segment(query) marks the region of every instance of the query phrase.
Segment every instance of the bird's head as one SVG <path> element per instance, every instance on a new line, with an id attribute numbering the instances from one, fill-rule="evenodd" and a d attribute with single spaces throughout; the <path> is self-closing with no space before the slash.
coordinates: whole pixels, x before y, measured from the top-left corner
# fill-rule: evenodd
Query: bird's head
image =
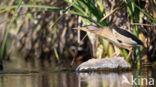
<path id="1" fill-rule="evenodd" d="M 86 26 L 77 28 L 73 28 L 73 29 L 86 31 L 92 31 L 98 29 L 100 27 L 93 25 L 88 25 Z"/>

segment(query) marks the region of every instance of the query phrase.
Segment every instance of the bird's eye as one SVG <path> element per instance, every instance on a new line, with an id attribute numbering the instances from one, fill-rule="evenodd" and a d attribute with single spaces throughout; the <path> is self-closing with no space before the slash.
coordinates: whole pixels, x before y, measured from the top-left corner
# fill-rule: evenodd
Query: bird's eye
<path id="1" fill-rule="evenodd" d="M 118 39 L 116 40 L 120 43 L 122 43 L 122 41 Z"/>

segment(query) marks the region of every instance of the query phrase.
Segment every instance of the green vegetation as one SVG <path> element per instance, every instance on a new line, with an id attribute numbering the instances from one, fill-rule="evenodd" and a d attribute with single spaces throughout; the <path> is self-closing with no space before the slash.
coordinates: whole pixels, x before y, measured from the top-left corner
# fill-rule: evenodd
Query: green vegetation
<path id="1" fill-rule="evenodd" d="M 16 1 L 12 1 L 12 3 L 2 0 L 3 6 L 0 7 L 0 16 L 4 22 L 0 21 L 0 25 L 6 26 L 6 29 L 0 29 L 0 31 L 6 31 L 1 33 L 1 38 L 4 38 L 0 42 L 1 46 L 0 47 L 0 62 L 4 56 L 11 55 L 16 48 L 19 52 L 23 52 L 25 58 L 31 58 L 31 56 L 36 56 L 40 58 L 44 55 L 48 55 L 52 56 L 54 55 L 58 61 L 66 59 L 61 57 L 75 58 L 84 57 L 88 57 L 92 55 L 99 57 L 105 57 L 112 56 L 115 51 L 115 47 L 107 41 L 100 38 L 99 40 L 95 41 L 95 36 L 87 32 L 90 43 L 87 38 L 83 40 L 84 44 L 74 45 L 78 43 L 76 38 L 82 38 L 86 34 L 78 32 L 78 37 L 77 35 L 77 31 L 72 30 L 73 26 L 74 27 L 89 25 L 108 26 L 115 25 L 121 27 L 128 28 L 128 31 L 131 31 L 136 36 L 140 38 L 144 42 L 145 46 L 140 48 L 138 47 L 134 48 L 132 55 L 128 59 L 128 54 L 126 50 L 121 50 L 121 54 L 129 61 L 133 63 L 136 62 L 138 67 L 141 67 L 141 62 L 145 62 L 141 58 L 145 56 L 150 59 L 145 58 L 148 62 L 155 61 L 154 57 L 156 57 L 155 53 L 155 49 L 156 31 L 154 31 L 155 26 L 143 26 L 142 24 L 154 25 L 156 22 L 156 7 L 155 9 L 156 3 L 153 1 L 147 1 L 147 2 L 139 0 L 131 0 L 126 3 L 126 0 L 122 0 L 115 2 L 109 2 L 109 0 L 104 1 L 102 0 L 66 0 L 62 1 L 56 0 L 52 1 L 48 0 L 44 1 L 45 0 L 34 0 L 36 1 L 31 0 L 26 2 L 22 1 L 18 3 Z M 12 37 L 14 37 L 11 48 L 8 48 L 6 55 L 4 52 L 7 46 L 8 33 Z M 17 34 L 15 35 L 11 34 L 11 30 Z M 88 50 L 94 49 L 92 48 L 96 49 L 91 52 Z M 139 26 L 134 24 L 136 23 L 140 24 Z M 84 49 L 79 51 L 79 48 Z M 7 17 L 3 16 L 7 15 Z"/>

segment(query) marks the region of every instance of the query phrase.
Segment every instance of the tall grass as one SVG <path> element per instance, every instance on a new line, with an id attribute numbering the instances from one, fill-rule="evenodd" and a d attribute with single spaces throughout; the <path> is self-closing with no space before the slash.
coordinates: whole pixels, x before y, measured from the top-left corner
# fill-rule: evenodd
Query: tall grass
<path id="1" fill-rule="evenodd" d="M 5 35 L 3 40 L 2 45 L 0 51 L 1 49 L 0 54 L 0 59 L 1 63 L 0 63 L 2 66 L 3 55 L 4 57 L 4 51 L 7 39 L 8 33 L 9 33 L 9 29 L 10 29 L 13 23 L 13 21 L 17 20 L 16 19 L 16 17 L 17 15 L 18 17 L 17 12 L 20 8 L 25 8 L 23 7 L 28 8 L 34 8 L 43 9 L 41 8 L 55 10 L 59 10 L 64 12 L 64 14 L 63 14 L 58 18 L 57 19 L 53 25 L 52 26 L 52 27 L 55 33 L 56 31 L 55 30 L 56 28 L 55 27 L 57 23 L 60 19 L 61 18 L 63 17 L 66 12 L 67 10 L 68 12 L 68 9 L 64 9 L 59 7 L 52 6 L 40 5 L 29 5 L 21 4 L 22 2 L 22 0 L 21 0 L 19 4 L 20 5 L 5 6 L 0 7 L 0 10 L 4 10 L 2 11 L 5 12 L 12 9 L 15 9 L 15 12 L 12 17 L 7 27 Z M 54 52 L 58 61 L 59 61 L 59 56 L 56 49 L 54 47 Z M 79 15 L 79 14 L 72 12 L 74 11 L 69 11 L 69 13 Z"/>
<path id="2" fill-rule="evenodd" d="M 18 10 L 19 10 L 20 6 L 22 2 L 22 0 L 20 0 L 19 4 L 15 10 L 15 15 L 14 13 L 6 29 L 6 32 L 5 32 L 3 40 L 2 45 L 0 49 L 0 66 L 2 66 L 3 56 L 4 58 L 3 54 L 4 56 L 4 51 L 7 39 L 9 30 L 11 28 L 11 24 L 12 24 L 14 20 Z M 5 8 L 5 7 L 4 6 L 4 8 Z M 7 8 L 7 7 L 6 6 L 6 8 Z"/>
<path id="3" fill-rule="evenodd" d="M 33 8 L 40 9 L 40 12 L 42 12 L 42 9 L 47 9 L 51 11 L 52 12 L 59 12 L 59 16 L 54 20 L 53 21 L 52 25 L 50 25 L 52 30 L 53 36 L 51 41 L 54 49 L 54 53 L 58 61 L 60 60 L 60 54 L 59 56 L 58 46 L 56 46 L 56 40 L 60 39 L 61 37 L 56 33 L 63 31 L 57 29 L 57 26 L 59 26 L 59 22 L 63 19 L 65 19 L 67 15 L 65 14 L 71 14 L 75 16 L 79 16 L 80 20 L 81 20 L 78 24 L 79 26 L 90 25 L 107 26 L 111 26 L 111 25 L 116 22 L 112 22 L 108 19 L 112 17 L 121 10 L 125 8 L 126 9 L 124 13 L 129 13 L 126 15 L 130 16 L 129 21 L 130 19 L 130 23 L 126 26 L 131 26 L 133 30 L 133 34 L 138 37 L 140 33 L 142 33 L 141 27 L 136 25 L 132 26 L 129 24 L 134 23 L 138 23 L 142 24 L 142 18 L 140 15 L 140 14 L 144 14 L 152 23 L 156 23 L 156 20 L 148 13 L 142 8 L 140 7 L 141 5 L 141 0 L 130 0 L 129 2 L 121 1 L 110 13 L 106 14 L 106 10 L 107 10 L 105 7 L 106 3 L 102 0 L 64 0 L 65 5 L 66 3 L 66 8 L 54 6 L 44 5 L 25 4 L 21 4 L 22 0 L 18 5 L 5 6 L 1 6 L 0 9 L 1 10 L 3 10 L 3 12 L 6 12 L 12 9 L 15 9 L 15 12 L 7 26 L 6 32 L 4 38 L 3 43 L 0 50 L 0 60 L 2 61 L 4 51 L 6 43 L 9 30 L 14 23 L 12 22 L 15 21 L 16 21 L 17 12 L 19 8 Z M 96 43 L 92 37 L 93 35 L 88 33 L 88 37 L 89 37 L 91 42 L 94 42 L 91 44 L 97 44 L 97 52 L 96 50 L 92 53 L 96 52 L 97 56 L 105 57 L 107 56 L 111 56 L 114 52 L 113 46 L 107 41 L 100 38 L 98 42 Z M 134 53 L 137 63 L 138 68 L 141 64 L 140 53 L 140 48 L 135 48 L 135 51 Z M 130 61 L 130 58 L 127 58 L 128 56 L 128 54 L 126 50 L 121 50 L 121 54 L 126 58 Z M 68 19 L 73 19 L 74 17 L 72 16 Z M 31 14 L 29 12 L 25 14 Z M 32 15 L 30 19 L 34 17 Z M 46 26 L 45 27 L 49 26 L 50 23 Z M 64 33 L 67 34 L 72 34 L 70 33 Z M 74 26 L 78 26 L 76 25 L 71 25 Z M 40 25 L 39 23 L 38 28 Z M 67 21 L 66 21 L 64 22 L 69 22 Z M 102 52 L 100 51 L 103 50 Z"/>
<path id="4" fill-rule="evenodd" d="M 78 0 L 73 6 L 73 10 L 82 15 L 84 15 L 90 18 L 89 19 L 89 20 L 87 18 L 87 20 L 82 16 L 81 15 L 82 19 L 82 25 L 88 25 L 93 24 L 93 22 L 91 21 L 90 20 L 96 20 L 94 22 L 94 25 L 95 24 L 101 26 L 107 26 L 111 24 L 112 23 L 108 23 L 108 21 L 105 16 L 106 16 L 105 9 L 103 5 L 104 5 L 102 1 L 103 0 L 96 0 L 98 1 L 90 0 L 91 1 L 85 0 Z M 121 7 L 117 7 L 116 9 L 112 11 L 113 12 L 106 17 L 108 17 L 112 15 L 117 11 L 123 8 L 127 8 L 128 15 L 130 16 L 130 24 L 133 23 L 138 23 L 142 24 L 143 23 L 142 19 L 143 20 L 141 15 L 139 14 L 143 14 L 150 20 L 151 20 L 154 24 L 156 20 L 148 13 L 143 10 L 140 6 L 141 6 L 141 2 L 140 0 L 134 1 L 136 0 L 132 0 L 128 2 L 124 2 L 124 3 Z M 136 55 L 135 58 L 137 62 L 137 67 L 140 68 L 141 64 L 141 58 L 140 49 L 137 47 L 136 46 L 134 53 Z M 135 25 L 131 27 L 133 28 L 133 34 L 137 37 L 139 37 L 139 34 L 142 33 L 142 29 L 141 31 L 140 26 Z M 124 50 L 122 50 L 121 53 L 126 58 L 128 57 L 128 53 Z M 72 0 L 65 0 L 66 2 L 70 4 L 71 3 L 70 1 Z M 130 58 L 126 59 L 130 61 Z M 109 53 L 110 52 L 107 52 L 107 56 Z M 89 33 L 88 35 L 90 37 L 91 37 Z M 106 42 L 103 44 L 107 44 Z M 102 22 L 99 21 L 102 20 Z M 110 47 L 106 48 L 109 49 L 109 48 Z"/>
<path id="5" fill-rule="evenodd" d="M 155 23 L 156 20 L 148 13 L 146 12 L 142 9 L 141 8 L 139 5 L 141 5 L 141 1 L 140 0 L 134 1 L 136 0 L 132 0 L 132 2 L 127 5 L 126 6 L 128 12 L 130 16 L 131 22 L 132 23 L 138 23 L 142 24 L 143 22 L 143 20 L 141 14 L 147 15 L 145 16 L 154 23 Z M 136 46 L 135 53 L 136 55 L 137 67 L 140 68 L 141 62 L 140 49 L 137 47 Z M 133 34 L 137 37 L 139 37 L 139 35 L 142 31 L 141 27 L 136 25 L 134 25 L 133 28 Z"/>
<path id="6" fill-rule="evenodd" d="M 78 0 L 73 6 L 73 11 L 75 11 L 80 14 L 88 17 L 89 19 L 86 20 L 83 16 L 81 16 L 82 18 L 82 26 L 85 25 L 90 25 L 92 24 L 100 26 L 108 26 L 112 24 L 108 22 L 108 18 L 107 20 L 106 18 L 110 16 L 118 10 L 120 10 L 123 4 L 120 4 L 120 6 L 116 8 L 116 9 L 111 12 L 111 14 L 107 15 L 107 17 L 106 16 L 104 5 L 103 1 L 101 0 L 93 1 L 95 0 L 89 0 L 91 1 L 85 0 Z M 98 42 L 98 46 L 97 49 L 103 45 L 102 49 L 107 52 L 101 52 L 103 53 L 96 55 L 99 56 L 103 56 L 103 58 L 105 54 L 105 56 L 108 55 L 112 55 L 113 51 L 112 47 L 113 46 L 109 45 L 108 41 L 104 40 L 99 40 L 102 42 Z M 89 39 L 90 37 L 91 42 L 93 42 L 93 40 L 96 40 L 94 39 L 92 39 L 92 35 L 90 34 L 88 34 Z M 122 51 L 122 54 L 126 57 L 128 56 L 126 51 Z M 69 4 L 73 2 L 70 0 L 64 0 Z M 93 22 L 89 20 L 94 20 L 94 22 Z M 98 49 L 97 52 L 98 54 Z M 121 3 L 123 3 L 122 1 Z M 95 43 L 93 43 L 91 43 L 93 44 Z M 94 46 L 93 48 L 95 48 Z"/>
<path id="7" fill-rule="evenodd" d="M 73 8 L 72 11 L 76 11 L 75 12 L 80 14 L 84 16 L 81 16 L 81 23 L 79 23 L 79 24 L 83 23 L 82 24 L 81 26 L 90 25 L 107 26 L 109 25 L 107 19 L 106 20 L 102 20 L 102 21 L 100 20 L 104 17 L 103 16 L 107 15 L 105 13 L 105 9 L 103 8 L 103 4 L 99 2 L 101 1 L 99 0 L 97 0 L 97 2 L 92 0 L 88 1 L 90 0 L 76 0 L 78 1 L 74 3 L 76 4 L 73 4 Z M 101 56 L 105 54 L 103 53 L 108 53 L 109 49 L 107 52 L 99 52 L 101 51 L 96 49 L 100 49 L 104 50 L 102 49 L 105 49 L 103 47 L 101 48 L 101 44 L 106 43 L 104 44 L 108 44 L 108 42 L 106 41 L 103 42 L 101 39 L 102 42 L 96 42 L 96 37 L 88 32 L 88 36 L 91 42 L 93 51 L 92 54 L 95 56 L 94 53 L 95 54 L 99 53 L 97 54 L 99 55 L 95 55 L 97 56 Z M 70 4 L 73 2 L 69 0 L 64 0 L 69 4 Z M 98 45 L 98 47 L 94 47 L 96 46 L 97 43 Z M 98 6 L 95 6 L 95 2 L 96 4 Z M 87 16 L 87 20 L 86 18 Z"/>

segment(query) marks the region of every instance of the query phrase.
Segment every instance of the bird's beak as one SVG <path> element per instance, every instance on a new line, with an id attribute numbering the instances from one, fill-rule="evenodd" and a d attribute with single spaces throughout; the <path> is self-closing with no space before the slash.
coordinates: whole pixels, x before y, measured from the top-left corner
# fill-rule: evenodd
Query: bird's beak
<path id="1" fill-rule="evenodd" d="M 87 30 L 87 27 L 82 27 L 78 28 L 73 28 L 71 29 L 80 30 L 85 30 L 83 31 Z"/>

